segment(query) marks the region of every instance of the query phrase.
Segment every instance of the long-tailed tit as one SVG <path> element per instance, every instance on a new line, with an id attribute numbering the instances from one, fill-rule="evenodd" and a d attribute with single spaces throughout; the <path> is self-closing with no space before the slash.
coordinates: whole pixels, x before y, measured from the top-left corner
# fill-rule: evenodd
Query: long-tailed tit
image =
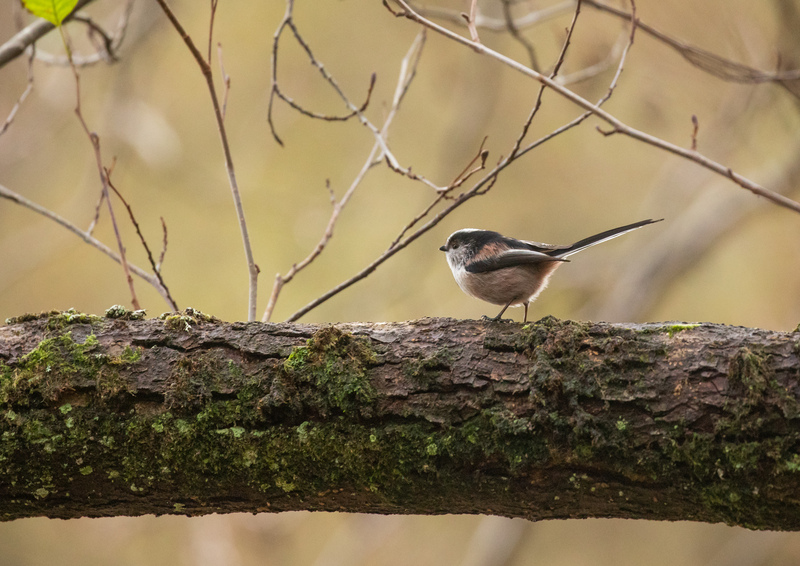
<path id="1" fill-rule="evenodd" d="M 475 229 L 462 229 L 451 234 L 440 250 L 446 252 L 446 257 L 455 279 L 462 290 L 469 295 L 496 305 L 503 305 L 502 311 L 494 318 L 498 321 L 509 306 L 525 306 L 524 322 L 527 322 L 528 307 L 546 286 L 551 275 L 569 256 L 587 248 L 660 220 L 648 219 L 593 235 L 568 246 L 560 246 L 519 240 L 503 236 L 497 232 Z"/>

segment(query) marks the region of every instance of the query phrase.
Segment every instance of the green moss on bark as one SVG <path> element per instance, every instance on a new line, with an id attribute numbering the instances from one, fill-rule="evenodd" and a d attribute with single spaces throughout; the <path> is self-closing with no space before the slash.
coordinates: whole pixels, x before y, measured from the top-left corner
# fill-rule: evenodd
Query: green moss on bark
<path id="1" fill-rule="evenodd" d="M 300 386 L 305 382 L 314 385 L 317 406 L 325 415 L 333 412 L 369 416 L 373 413 L 372 406 L 376 397 L 376 390 L 367 377 L 367 369 L 377 363 L 377 356 L 366 339 L 343 332 L 332 325 L 319 331 L 303 346 L 294 349 L 283 366 L 288 377 Z"/>

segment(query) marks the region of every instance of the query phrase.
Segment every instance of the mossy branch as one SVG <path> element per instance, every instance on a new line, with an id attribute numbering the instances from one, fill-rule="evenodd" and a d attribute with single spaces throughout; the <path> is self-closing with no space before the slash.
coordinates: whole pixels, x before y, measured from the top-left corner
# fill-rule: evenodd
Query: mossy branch
<path id="1" fill-rule="evenodd" d="M 545 319 L 529 325 L 436 319 L 397 323 L 331 325 L 225 323 L 191 310 L 151 321 L 117 309 L 104 318 L 68 312 L 17 318 L 0 328 L 0 520 L 37 516 L 59 517 L 278 511 L 302 509 L 386 513 L 482 513 L 538 519 L 577 517 L 619 517 L 720 522 L 760 529 L 800 530 L 800 334 L 706 324 L 610 325 Z"/>

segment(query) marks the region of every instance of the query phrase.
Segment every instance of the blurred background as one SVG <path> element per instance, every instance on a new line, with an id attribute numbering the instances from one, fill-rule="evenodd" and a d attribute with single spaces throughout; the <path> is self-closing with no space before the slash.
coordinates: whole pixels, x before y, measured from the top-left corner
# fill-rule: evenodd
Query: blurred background
<path id="1" fill-rule="evenodd" d="M 782 330 L 794 330 L 800 319 L 800 218 L 689 162 L 620 135 L 602 137 L 592 119 L 545 144 L 506 169 L 488 194 L 471 200 L 367 278 L 301 318 L 306 322 L 397 321 L 429 316 L 476 318 L 497 310 L 460 292 L 438 248 L 452 231 L 465 227 L 492 229 L 519 238 L 563 244 L 646 217 L 667 220 L 581 254 L 557 273 L 530 315 L 614 321 L 707 321 Z M 601 520 L 532 523 L 488 517 L 387 517 L 289 512 L 281 515 L 91 519 L 66 521 L 32 519 L 0 524 L 1 564 L 310 564 L 789 565 L 800 560 L 800 535 L 752 532 L 718 525 Z M 105 165 L 115 160 L 112 180 L 130 204 L 155 254 L 161 250 L 161 216 L 169 229 L 163 276 L 177 302 L 232 321 L 247 318 L 247 269 L 206 84 L 188 50 L 154 3 L 136 1 L 117 62 L 81 68 L 81 106 L 89 127 L 99 135 Z M 375 138 L 359 123 L 313 121 L 276 100 L 272 118 L 285 146 L 275 143 L 267 123 L 273 37 L 287 7 L 282 1 L 219 4 L 214 31 L 231 84 L 225 120 L 260 277 L 258 316 L 264 311 L 276 272 L 285 273 L 313 249 L 323 233 L 332 209 L 328 188 L 341 199 L 366 160 Z M 675 50 L 639 31 L 607 110 L 629 125 L 684 147 L 691 147 L 693 114 L 699 120 L 698 151 L 772 190 L 800 199 L 800 108 L 797 97 L 779 85 L 730 83 L 691 65 Z M 490 165 L 507 155 L 539 91 L 531 80 L 444 38 L 429 33 L 414 81 L 392 125 L 388 142 L 400 163 L 439 185 L 449 184 L 475 155 L 485 135 Z M 92 223 L 101 188 L 91 146 L 75 115 L 75 81 L 69 68 L 37 61 L 33 65 L 34 87 L 0 141 L 0 184 L 86 229 Z M 99 314 L 113 304 L 131 304 L 122 268 L 54 222 L 0 198 L 0 320 L 27 312 L 70 308 Z M 393 18 L 379 2 L 318 0 L 295 5 L 295 23 L 314 53 L 356 105 L 363 102 L 372 72 L 378 77 L 366 115 L 379 127 L 390 107 L 401 62 L 419 30 L 411 21 Z M 671 37 L 763 71 L 800 68 L 800 0 L 636 1 L 638 18 Z M 320 257 L 283 289 L 272 320 L 279 321 L 369 264 L 434 197 L 432 189 L 380 166 L 370 169 L 339 218 L 332 241 Z M 597 68 L 587 79 L 568 86 L 594 102 L 606 93 L 629 30 L 627 22 L 584 5 L 561 75 Z M 282 90 L 310 110 L 339 116 L 347 111 L 287 30 L 280 41 L 278 76 Z M 546 72 L 554 64 L 574 12 L 570 3 L 531 0 L 510 5 L 517 18 L 562 3 L 556 16 L 520 30 Z M 527 139 L 531 142 L 581 114 L 575 106 L 548 91 Z M 27 58 L 21 57 L 0 69 L 0 122 L 5 119 L 28 84 Z M 175 12 L 203 52 L 207 51 L 209 8 L 174 1 Z M 528 49 L 508 33 L 479 29 L 484 44 L 527 64 Z M 0 44 L 32 20 L 13 1 L 0 5 Z M 146 269 L 148 261 L 118 200 L 114 206 L 130 261 Z M 123 3 L 97 0 L 85 12 L 112 31 L 124 12 Z M 160 296 L 139 279 L 135 291 L 151 317 L 170 309 Z M 66 26 L 78 54 L 93 51 L 82 24 Z M 63 55 L 61 39 L 53 32 L 37 44 L 41 57 Z M 102 211 L 94 236 L 117 249 L 107 212 Z M 482 15 L 503 20 L 500 1 L 479 2 Z M 466 1 L 440 0 L 434 6 L 456 14 L 469 9 Z M 223 93 L 216 45 L 212 57 L 218 92 Z M 441 18 L 440 22 L 465 34 L 460 26 Z"/>

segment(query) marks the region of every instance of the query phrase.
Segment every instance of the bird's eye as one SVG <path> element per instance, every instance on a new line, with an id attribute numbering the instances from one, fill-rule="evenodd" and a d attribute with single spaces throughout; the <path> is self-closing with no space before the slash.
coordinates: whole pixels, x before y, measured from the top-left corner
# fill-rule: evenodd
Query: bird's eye
<path id="1" fill-rule="evenodd" d="M 459 244 L 458 243 L 454 243 L 450 246 L 452 250 L 453 249 L 457 249 L 459 248 Z"/>

